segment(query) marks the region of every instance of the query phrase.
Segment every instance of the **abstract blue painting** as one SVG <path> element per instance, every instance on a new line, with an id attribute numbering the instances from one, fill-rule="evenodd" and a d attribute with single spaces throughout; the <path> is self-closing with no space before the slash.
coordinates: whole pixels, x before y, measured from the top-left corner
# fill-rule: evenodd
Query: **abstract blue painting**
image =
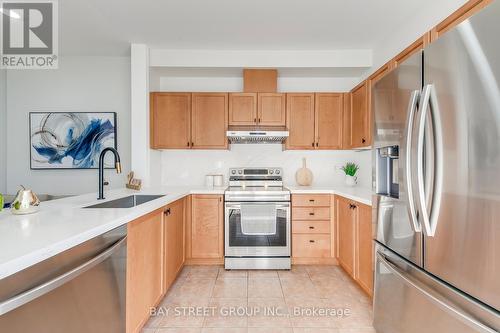
<path id="1" fill-rule="evenodd" d="M 116 147 L 116 112 L 70 112 L 66 113 L 60 112 L 31 112 L 30 118 L 31 169 L 84 169 L 97 168 L 100 152 L 107 147 Z"/>

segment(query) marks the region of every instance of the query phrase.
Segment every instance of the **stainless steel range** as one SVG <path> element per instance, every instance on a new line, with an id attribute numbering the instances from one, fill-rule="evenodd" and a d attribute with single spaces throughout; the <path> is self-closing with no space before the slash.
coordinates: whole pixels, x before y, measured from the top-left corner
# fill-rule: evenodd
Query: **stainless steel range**
<path id="1" fill-rule="evenodd" d="M 291 262 L 290 257 L 291 252 L 290 239 L 290 191 L 283 187 L 282 168 L 232 168 L 229 172 L 229 187 L 225 193 L 225 269 L 290 269 Z"/>

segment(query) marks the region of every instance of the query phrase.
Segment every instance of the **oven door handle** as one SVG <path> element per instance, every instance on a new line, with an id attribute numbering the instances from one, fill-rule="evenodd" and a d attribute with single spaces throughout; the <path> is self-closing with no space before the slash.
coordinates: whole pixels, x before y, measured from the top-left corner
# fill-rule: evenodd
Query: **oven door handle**
<path id="1" fill-rule="evenodd" d="M 226 201 L 225 207 L 228 209 L 241 209 L 242 204 L 243 205 L 249 205 L 253 206 L 262 205 L 267 205 L 274 204 L 277 210 L 278 209 L 286 209 L 290 208 L 290 203 L 285 203 L 259 202 L 255 202 L 235 203 L 227 203 Z"/>

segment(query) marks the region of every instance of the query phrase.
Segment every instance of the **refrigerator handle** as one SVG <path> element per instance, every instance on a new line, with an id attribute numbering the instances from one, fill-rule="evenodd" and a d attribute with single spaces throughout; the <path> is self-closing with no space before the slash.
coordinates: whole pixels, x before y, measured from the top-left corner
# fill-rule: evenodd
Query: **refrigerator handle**
<path id="1" fill-rule="evenodd" d="M 411 95 L 408 107 L 408 112 L 407 127 L 405 135 L 405 154 L 404 158 L 405 182 L 407 193 L 407 199 L 406 203 L 412 227 L 414 232 L 422 232 L 422 228 L 418 221 L 416 211 L 412 178 L 412 165 L 411 154 L 413 131 L 416 112 L 420 95 L 420 90 L 414 90 Z"/>
<path id="2" fill-rule="evenodd" d="M 440 118 L 439 106 L 437 102 L 437 97 L 434 84 L 428 84 L 423 88 L 420 100 L 421 112 L 419 116 L 417 143 L 417 188 L 418 196 L 417 201 L 421 214 L 421 218 L 424 234 L 429 237 L 434 237 L 437 226 L 442 194 L 443 178 L 443 160 L 442 137 L 442 126 Z M 433 136 L 431 141 L 433 145 L 433 177 L 432 188 L 428 188 L 431 193 L 431 201 L 429 205 L 426 199 L 424 169 L 424 153 L 425 131 L 428 111 L 430 110 L 430 118 L 432 122 L 432 134 Z"/>
<path id="3" fill-rule="evenodd" d="M 495 333 L 496 331 L 475 319 L 452 304 L 453 303 L 448 302 L 440 295 L 424 285 L 417 280 L 410 278 L 407 273 L 389 260 L 385 255 L 380 252 L 377 252 L 377 259 L 393 274 L 399 278 L 410 287 L 417 290 L 431 300 L 446 312 L 454 316 L 461 321 L 467 324 L 478 332 L 485 333 Z"/>

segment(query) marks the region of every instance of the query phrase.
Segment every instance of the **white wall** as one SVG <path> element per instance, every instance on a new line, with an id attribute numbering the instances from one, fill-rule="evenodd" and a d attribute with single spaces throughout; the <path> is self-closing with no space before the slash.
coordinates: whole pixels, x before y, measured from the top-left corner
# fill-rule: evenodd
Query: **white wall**
<path id="1" fill-rule="evenodd" d="M 431 29 L 467 2 L 467 0 L 441 0 L 433 2 L 432 6 L 423 6 L 400 26 L 392 31 L 390 35 L 384 36 L 373 44 L 373 66 L 365 72 L 360 81 L 366 78 L 388 61 Z"/>
<path id="2" fill-rule="evenodd" d="M 6 144 L 7 146 L 6 137 L 7 139 L 6 132 L 6 96 L 5 97 L 6 89 L 6 70 L 0 70 L 0 193 L 6 193 Z"/>
<path id="3" fill-rule="evenodd" d="M 308 168 L 312 170 L 314 177 L 314 186 L 342 184 L 344 180 L 343 172 L 335 167 L 342 165 L 346 162 L 351 161 L 360 165 L 359 178 L 359 186 L 371 187 L 371 151 L 282 151 L 282 146 L 278 144 L 243 144 L 241 145 L 232 145 L 230 151 L 188 150 L 166 150 L 162 152 L 162 184 L 167 185 L 179 186 L 188 184 L 193 185 L 204 185 L 204 175 L 211 173 L 222 173 L 227 183 L 228 169 L 232 167 L 284 167 L 284 180 L 286 184 L 295 185 L 295 173 L 302 165 L 302 158 L 306 157 Z"/>
<path id="4" fill-rule="evenodd" d="M 105 178 L 110 181 L 110 188 L 123 187 L 126 180 L 125 174 L 130 170 L 130 134 L 131 130 L 130 117 L 130 57 L 61 57 L 58 70 L 12 70 L 7 73 L 7 191 L 14 194 L 20 183 L 31 188 L 38 193 L 61 194 L 76 194 L 97 191 L 98 180 L 98 170 L 30 170 L 28 116 L 30 111 L 81 111 L 98 112 L 111 111 L 117 113 L 118 148 L 124 169 L 123 174 L 118 175 L 112 170 L 105 170 Z"/>

